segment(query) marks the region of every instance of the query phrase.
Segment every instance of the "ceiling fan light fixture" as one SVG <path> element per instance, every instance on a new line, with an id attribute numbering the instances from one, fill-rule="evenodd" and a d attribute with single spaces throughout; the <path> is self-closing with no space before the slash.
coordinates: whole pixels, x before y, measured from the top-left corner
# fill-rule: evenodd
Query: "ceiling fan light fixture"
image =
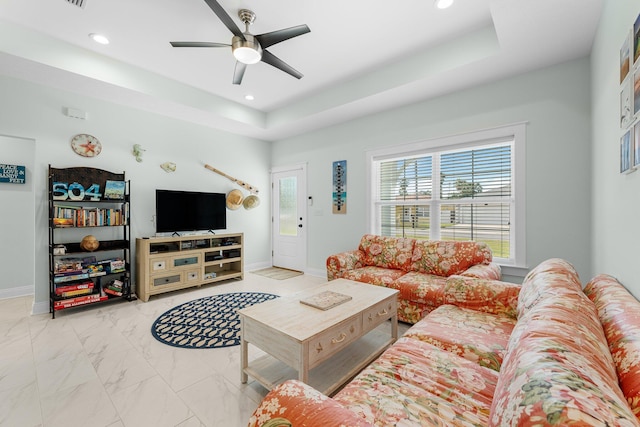
<path id="1" fill-rule="evenodd" d="M 232 40 L 232 51 L 234 56 L 239 62 L 250 65 L 258 62 L 261 60 L 262 54 L 260 46 L 253 36 L 249 34 L 244 34 L 246 40 L 241 40 L 243 39 L 235 35 Z"/>
<path id="2" fill-rule="evenodd" d="M 453 5 L 454 0 L 435 0 L 435 4 L 436 8 L 440 9 L 444 9 L 448 8 Z"/>

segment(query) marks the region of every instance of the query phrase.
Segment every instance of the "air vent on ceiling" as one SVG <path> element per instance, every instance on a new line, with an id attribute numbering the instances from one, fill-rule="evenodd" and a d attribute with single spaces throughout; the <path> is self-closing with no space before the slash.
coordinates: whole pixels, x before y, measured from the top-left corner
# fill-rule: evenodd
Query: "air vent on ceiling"
<path id="1" fill-rule="evenodd" d="M 87 0 L 67 0 L 68 3 L 75 5 L 81 8 L 84 8 L 86 1 Z"/>

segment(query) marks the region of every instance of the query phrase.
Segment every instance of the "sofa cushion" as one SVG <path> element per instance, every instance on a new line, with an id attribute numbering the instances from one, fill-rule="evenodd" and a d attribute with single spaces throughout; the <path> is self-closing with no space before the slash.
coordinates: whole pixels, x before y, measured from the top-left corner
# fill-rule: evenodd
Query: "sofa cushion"
<path id="1" fill-rule="evenodd" d="M 446 241 L 416 240 L 410 270 L 422 273 L 432 274 L 445 277 L 456 274 L 460 274 L 472 266 L 478 264 L 489 264 L 492 260 L 492 252 L 486 243 L 469 241 Z"/>
<path id="2" fill-rule="evenodd" d="M 364 265 L 371 266 L 408 271 L 411 265 L 414 248 L 415 240 L 413 239 L 389 237 L 367 234 L 362 237 L 359 248 L 364 253 Z"/>
<path id="3" fill-rule="evenodd" d="M 490 426 L 521 425 L 535 421 L 535 425 L 638 425 L 618 386 L 616 373 L 594 305 L 582 291 L 574 269 L 568 263 L 553 259 L 542 263 L 525 278 L 520 295 L 520 303 L 524 301 L 526 305 L 510 338 L 491 409 Z"/>
<path id="4" fill-rule="evenodd" d="M 517 312 L 518 297 L 520 292 L 521 286 L 513 283 L 491 280 L 479 279 L 455 275 L 446 279 L 443 296 L 445 304 L 451 304 L 479 311 L 495 314 L 503 314 L 511 317 L 516 318 Z"/>
<path id="5" fill-rule="evenodd" d="M 472 425 L 485 426 L 488 421 L 488 414 L 497 379 L 498 373 L 475 363 L 421 341 L 403 337 L 384 352 L 382 356 L 366 368 L 333 398 L 375 426 Z"/>
<path id="6" fill-rule="evenodd" d="M 434 307 L 438 307 L 444 303 L 444 289 L 446 282 L 446 278 L 433 275 L 415 272 L 409 272 L 396 279 L 388 287 L 399 290 L 399 299 L 403 299 L 416 302 L 425 303 Z"/>
<path id="7" fill-rule="evenodd" d="M 425 318 L 410 328 L 403 336 L 429 343 L 441 349 L 451 352 L 485 367 L 499 371 L 503 360 L 509 338 L 516 323 L 515 318 L 507 316 L 491 314 L 463 308 L 451 305 L 442 305 L 433 311 Z"/>
<path id="8" fill-rule="evenodd" d="M 397 270 L 373 266 L 364 267 L 346 271 L 342 274 L 342 278 L 380 286 L 390 286 L 394 281 L 403 276 L 405 272 L 401 270 Z"/>
<path id="9" fill-rule="evenodd" d="M 421 320 L 437 307 L 428 303 L 415 302 L 404 299 L 398 299 L 398 320 L 410 324 L 415 324 Z"/>
<path id="10" fill-rule="evenodd" d="M 613 276 L 603 275 L 597 275 L 585 287 L 584 292 L 595 304 L 616 368 L 621 388 L 628 402 L 636 416 L 640 418 L 640 304 Z"/>

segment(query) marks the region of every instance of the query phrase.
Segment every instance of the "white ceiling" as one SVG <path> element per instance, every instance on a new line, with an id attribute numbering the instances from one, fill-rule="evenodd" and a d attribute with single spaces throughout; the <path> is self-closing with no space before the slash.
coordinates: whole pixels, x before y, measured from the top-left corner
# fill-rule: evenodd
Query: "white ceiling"
<path id="1" fill-rule="evenodd" d="M 64 0 L 0 0 L 0 74 L 16 77 L 265 140 L 282 139 L 336 123 L 588 55 L 590 51 L 604 0 L 457 0 L 449 10 L 436 10 L 432 0 L 404 0 L 393 2 L 378 0 L 269 1 L 217 0 L 244 31 L 236 12 L 242 8 L 252 9 L 258 17 L 250 30 L 254 35 L 306 23 L 312 32 L 270 47 L 269 51 L 305 75 L 300 81 L 262 62 L 248 67 L 241 86 L 231 84 L 235 62 L 229 48 L 172 48 L 168 41 L 203 41 L 229 43 L 232 35 L 203 0 L 85 0 L 83 9 Z M 88 33 L 102 33 L 111 39 L 108 46 L 98 45 L 89 38 Z M 255 96 L 254 102 L 243 99 L 246 93 Z"/>

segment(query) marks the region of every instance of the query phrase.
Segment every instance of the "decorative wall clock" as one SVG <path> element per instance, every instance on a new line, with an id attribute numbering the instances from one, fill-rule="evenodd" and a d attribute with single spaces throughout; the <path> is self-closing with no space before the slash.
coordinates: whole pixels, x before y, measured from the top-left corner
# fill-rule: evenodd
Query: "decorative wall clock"
<path id="1" fill-rule="evenodd" d="M 78 154 L 85 157 L 94 157 L 100 154 L 102 146 L 99 140 L 95 137 L 91 135 L 87 134 L 79 134 L 74 136 L 71 140 L 71 146 L 74 151 Z"/>

